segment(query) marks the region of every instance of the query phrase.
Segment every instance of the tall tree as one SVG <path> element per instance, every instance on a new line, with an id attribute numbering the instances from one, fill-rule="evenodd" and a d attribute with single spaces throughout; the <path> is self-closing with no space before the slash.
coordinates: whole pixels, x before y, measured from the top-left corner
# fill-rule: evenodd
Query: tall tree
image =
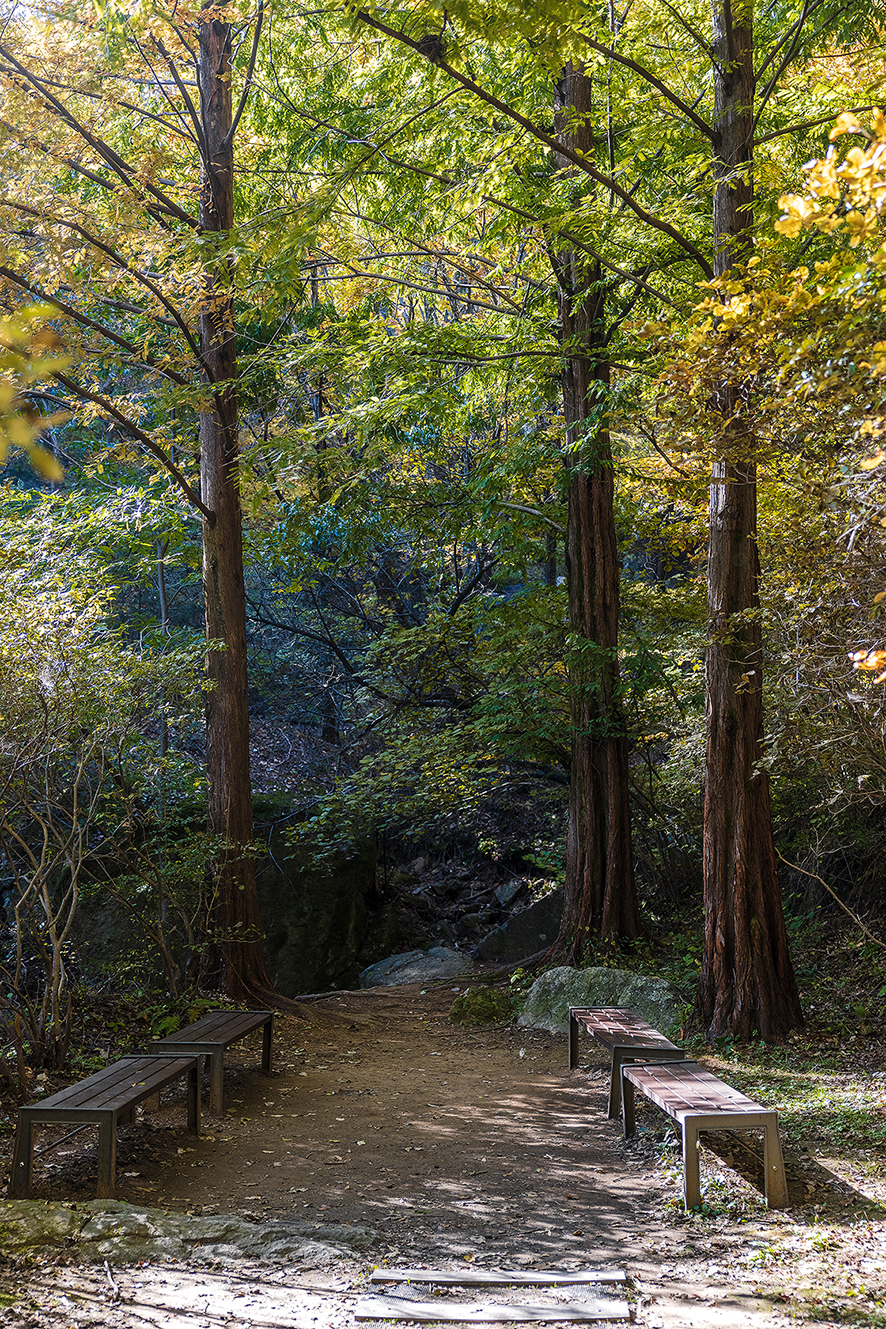
<path id="1" fill-rule="evenodd" d="M 211 868 L 219 903 L 216 915 L 220 929 L 224 988 L 232 997 L 270 996 L 273 987 L 265 965 L 253 850 L 253 810 L 250 769 L 246 615 L 238 433 L 237 370 L 233 272 L 230 242 L 234 221 L 234 117 L 232 96 L 231 25 L 210 5 L 198 17 L 201 151 L 200 228 L 206 247 L 200 317 L 200 354 L 211 399 L 200 413 L 200 493 L 207 511 L 203 515 L 203 582 L 208 649 L 207 746 L 209 825 L 221 841 L 220 853 Z M 261 8 L 255 34 L 260 32 Z"/>
<path id="2" fill-rule="evenodd" d="M 568 474 L 568 508 L 565 555 L 571 633 L 570 692 L 572 739 L 564 911 L 555 948 L 573 963 L 582 963 L 598 939 L 615 940 L 639 936 L 640 920 L 635 887 L 628 794 L 628 738 L 621 699 L 618 648 L 620 569 L 614 514 L 614 465 L 608 427 L 610 371 L 606 317 L 607 283 L 600 262 L 580 249 L 568 246 L 557 252 L 554 262 L 558 285 L 565 436 L 564 461 Z M 561 134 L 572 151 L 592 159 L 595 152 L 593 81 L 581 65 L 568 64 L 557 84 L 557 108 Z M 570 165 L 560 157 L 559 166 L 568 170 Z"/>
<path id="3" fill-rule="evenodd" d="M 525 37 L 541 68 L 568 51 L 576 68 L 586 52 L 601 57 L 609 83 L 616 74 L 678 121 L 688 157 L 676 208 L 663 209 L 647 185 L 656 175 L 648 125 L 642 128 L 642 163 L 623 161 L 637 177 L 626 185 L 615 165 L 620 141 L 632 145 L 628 128 L 614 125 L 611 100 L 607 126 L 609 170 L 599 166 L 587 114 L 573 114 L 567 137 L 561 133 L 558 150 L 534 113 L 526 112 L 514 91 L 491 90 L 491 70 L 483 80 L 459 50 L 455 23 L 472 24 L 463 12 L 445 21 L 442 34 L 413 39 L 363 10 L 360 19 L 422 53 L 460 85 L 554 151 L 561 166 L 581 172 L 617 204 L 605 220 L 588 196 L 560 222 L 559 233 L 581 231 L 584 273 L 569 275 L 562 327 L 583 316 L 577 331 L 594 350 L 576 374 L 566 355 L 564 398 L 569 429 L 594 397 L 593 378 L 607 360 L 594 263 L 649 293 L 641 262 L 624 263 L 623 252 L 637 253 L 639 235 L 671 246 L 657 257 L 667 273 L 697 279 L 685 262 L 691 259 L 707 278 L 725 274 L 740 259 L 752 216 L 751 147 L 761 113 L 772 108 L 785 74 L 810 49 L 820 48 L 842 7 L 823 0 L 773 6 L 766 12 L 768 51 L 761 63 L 768 81 L 756 105 L 753 87 L 753 0 L 742 0 L 733 9 L 725 2 L 716 7 L 713 45 L 701 35 L 691 7 L 653 6 L 629 12 L 605 31 L 585 12 L 542 14 L 536 9 L 509 9 L 508 28 Z M 725 388 L 710 410 L 718 415 L 722 452 L 713 487 L 710 578 L 712 631 L 708 673 L 709 763 L 705 852 L 709 945 L 718 947 L 718 963 L 706 966 L 703 994 L 715 993 L 716 1014 L 702 999 L 711 1031 L 759 1029 L 769 1037 L 797 1022 L 799 1011 L 788 955 L 774 861 L 768 791 L 756 765 L 762 753 L 761 647 L 756 612 L 755 479 L 753 441 L 741 436 L 734 409 L 746 387 Z M 590 628 L 582 573 L 606 566 L 604 545 L 594 543 L 594 517 L 583 526 L 584 549 L 574 543 L 581 527 L 571 493 L 568 556 L 571 622 L 607 641 L 601 622 Z M 580 834 L 589 840 L 585 858 L 577 840 L 570 846 L 566 910 L 561 937 L 570 933 L 571 913 L 585 896 L 578 879 L 585 867 L 596 876 L 597 904 L 604 908 L 606 859 L 594 846 L 599 826 L 587 810 Z M 702 198 L 697 171 L 699 139 L 715 158 L 714 240 L 699 238 Z M 579 712 L 593 691 L 599 704 L 607 694 L 611 656 L 603 648 L 581 682 L 572 706 Z M 707 108 L 682 93 L 690 70 L 715 93 Z M 587 805 L 592 783 L 578 778 L 570 829 L 578 830 L 577 805 Z M 749 861 L 750 883 L 737 891 L 725 882 L 743 881 L 747 844 L 761 845 L 756 866 Z M 816 119 L 785 127 L 780 113 L 769 139 L 808 129 Z M 673 133 L 660 146 L 674 175 Z M 598 772 L 626 772 L 626 763 L 599 763 Z M 549 235 L 558 236 L 558 225 L 548 209 Z M 582 737 L 572 754 L 592 751 Z M 489 14 L 474 31 L 486 37 Z M 579 316 L 579 290 L 590 297 Z M 589 91 L 573 89 L 571 94 L 587 101 Z M 744 995 L 729 1007 L 732 992 Z"/>
<path id="4" fill-rule="evenodd" d="M 722 384 L 711 407 L 720 420 L 711 485 L 708 566 L 708 642 L 706 662 L 707 747 L 704 804 L 704 949 L 698 1003 L 709 1036 L 777 1037 L 803 1021 L 790 955 L 778 881 L 767 771 L 760 764 L 763 753 L 763 663 L 757 537 L 757 475 L 754 438 L 742 407 L 747 385 L 732 378 Z M 713 8 L 714 142 L 714 181 L 713 226 L 715 274 L 720 278 L 750 258 L 753 223 L 753 147 L 755 100 L 753 0 L 732 4 L 726 0 Z"/>
<path id="5" fill-rule="evenodd" d="M 253 856 L 246 651 L 231 240 L 233 221 L 233 138 L 249 92 L 263 20 L 259 5 L 245 81 L 236 113 L 232 109 L 231 25 L 214 6 L 201 10 L 189 35 L 176 27 L 175 16 L 155 14 L 143 29 L 133 17 L 108 13 L 106 36 L 125 72 L 126 61 L 139 61 L 139 84 L 132 101 L 101 86 L 103 52 L 93 53 L 74 16 L 79 64 L 72 66 L 23 18 L 7 25 L 0 51 L 0 69 L 7 79 L 2 144 L 6 161 L 32 181 L 32 190 L 1 200 L 7 223 L 1 275 L 6 287 L 51 305 L 65 329 L 75 367 L 53 375 L 66 392 L 144 450 L 202 519 L 208 669 L 207 740 L 210 825 L 220 849 L 209 871 L 216 899 L 215 928 L 224 991 L 237 998 L 275 999 L 264 962 Z M 191 477 L 187 453 L 168 421 L 184 421 L 199 403 L 200 489 Z M 201 96 L 195 106 L 180 65 L 192 60 Z M 199 217 L 189 211 L 195 158 L 200 172 Z M 52 192 L 52 172 L 65 176 L 66 190 Z M 70 18 L 62 7 L 55 16 L 62 31 Z M 113 393 L 123 365 L 123 392 Z M 164 33 L 172 33 L 173 51 L 166 49 Z M 196 59 L 189 37 L 197 37 Z"/>

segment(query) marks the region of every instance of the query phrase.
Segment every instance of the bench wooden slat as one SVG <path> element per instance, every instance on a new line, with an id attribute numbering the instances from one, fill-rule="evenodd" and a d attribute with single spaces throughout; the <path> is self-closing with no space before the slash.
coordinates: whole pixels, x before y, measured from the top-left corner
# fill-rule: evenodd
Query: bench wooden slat
<path id="1" fill-rule="evenodd" d="M 130 1119 L 135 1105 L 154 1095 L 167 1084 L 184 1077 L 188 1079 L 188 1125 L 198 1136 L 200 1129 L 200 1104 L 199 1061 L 196 1055 L 148 1055 L 126 1057 L 43 1100 L 19 1109 L 8 1191 L 8 1198 L 29 1198 L 32 1182 L 34 1127 L 43 1124 L 68 1123 L 92 1123 L 99 1127 L 99 1160 L 97 1194 L 100 1198 L 113 1197 L 115 1186 L 116 1140 L 118 1122 Z"/>
<path id="2" fill-rule="evenodd" d="M 670 1063 L 662 1068 L 645 1065 L 628 1065 L 629 1077 L 636 1087 L 641 1088 L 644 1095 L 670 1115 L 675 1116 L 684 1111 L 713 1113 L 746 1112 L 763 1112 L 767 1110 L 761 1105 L 719 1079 L 696 1063 L 688 1061 Z"/>
<path id="3" fill-rule="evenodd" d="M 682 1133 L 684 1177 L 684 1201 L 687 1211 L 701 1204 L 699 1169 L 698 1138 L 700 1131 L 735 1130 L 762 1128 L 764 1133 L 764 1187 L 767 1204 L 773 1208 L 787 1207 L 789 1200 L 776 1111 L 763 1106 L 727 1084 L 692 1060 L 649 1062 L 637 1058 L 635 1062 L 625 1062 L 621 1068 L 624 1132 L 626 1136 L 634 1134 L 634 1088 L 638 1090 L 680 1124 Z"/>
<path id="4" fill-rule="evenodd" d="M 122 1106 L 132 1101 L 132 1092 L 137 1086 L 144 1089 L 144 1096 L 148 1097 L 169 1082 L 170 1076 L 177 1078 L 187 1072 L 194 1060 L 193 1055 L 183 1055 L 175 1057 L 158 1056 L 125 1058 L 104 1068 L 90 1076 L 44 1099 L 37 1105 L 41 1111 L 55 1108 L 91 1110 Z"/>
<path id="5" fill-rule="evenodd" d="M 210 1058 L 210 1110 L 218 1115 L 223 1111 L 224 1052 L 233 1043 L 259 1028 L 263 1029 L 262 1069 L 268 1075 L 271 1070 L 272 1042 L 274 1012 L 269 1010 L 251 1011 L 218 1010 L 209 1012 L 193 1023 L 180 1030 L 150 1044 L 151 1052 L 159 1054 L 173 1054 L 177 1051 Z"/>
<path id="6" fill-rule="evenodd" d="M 161 1041 L 168 1043 L 191 1040 L 196 1041 L 204 1040 L 223 1041 L 226 1046 L 267 1023 L 273 1012 L 267 1011 L 248 1011 L 244 1012 L 219 1010 L 210 1012 L 186 1027 L 167 1036 Z"/>
<path id="7" fill-rule="evenodd" d="M 619 1117 L 621 1108 L 621 1067 L 624 1059 L 638 1051 L 646 1051 L 667 1058 L 683 1058 L 684 1050 L 667 1038 L 630 1008 L 603 1006 L 590 1007 L 573 1007 L 569 1010 L 568 1061 L 570 1071 L 578 1063 L 578 1033 L 580 1026 L 611 1052 L 610 1087 L 608 1114 L 610 1118 Z"/>

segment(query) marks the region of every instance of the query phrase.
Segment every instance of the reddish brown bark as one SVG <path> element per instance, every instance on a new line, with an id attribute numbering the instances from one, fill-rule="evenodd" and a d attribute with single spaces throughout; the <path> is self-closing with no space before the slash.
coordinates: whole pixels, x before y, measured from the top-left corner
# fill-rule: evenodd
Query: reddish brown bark
<path id="1" fill-rule="evenodd" d="M 640 924 L 634 877 L 628 792 L 628 743 L 620 693 L 618 646 L 620 575 L 613 506 L 614 488 L 613 463 L 606 414 L 610 369 L 605 337 L 605 294 L 599 266 L 576 250 L 559 254 L 557 264 L 561 334 L 564 357 L 562 376 L 566 438 L 564 461 L 569 477 L 565 563 L 573 646 L 570 670 L 572 745 L 564 911 L 555 949 L 573 964 L 585 960 L 599 938 L 612 940 L 639 936 Z M 593 153 L 591 78 L 569 66 L 559 86 L 561 131 L 572 147 L 584 153 Z"/>
<path id="2" fill-rule="evenodd" d="M 203 237 L 218 236 L 217 248 L 208 247 L 199 341 L 206 375 L 212 389 L 212 404 L 200 416 L 201 499 L 212 515 L 203 522 L 203 575 L 207 640 L 224 646 L 208 648 L 207 745 L 210 829 L 225 845 L 211 867 L 216 901 L 216 923 L 224 989 L 232 998 L 268 1000 L 275 996 L 265 963 L 253 854 L 253 814 L 250 772 L 245 597 L 239 476 L 236 343 L 234 327 L 232 274 L 221 249 L 234 221 L 231 77 L 231 30 L 228 24 L 201 14 L 199 21 L 201 117 L 204 137 L 199 221 Z"/>
<path id="3" fill-rule="evenodd" d="M 747 1038 L 756 1033 L 772 1040 L 803 1022 L 790 956 L 778 883 L 767 773 L 758 765 L 763 754 L 763 670 L 759 599 L 755 441 L 749 427 L 741 422 L 743 384 L 724 382 L 713 406 L 723 420 L 711 487 L 708 574 L 708 642 L 706 666 L 707 751 L 704 811 L 704 857 L 705 945 L 697 1006 L 709 1037 L 728 1035 Z M 714 223 L 715 271 L 720 276 L 748 255 L 753 220 L 752 133 L 754 92 L 752 19 L 746 3 L 731 8 L 718 0 L 714 7 L 716 119 Z"/>

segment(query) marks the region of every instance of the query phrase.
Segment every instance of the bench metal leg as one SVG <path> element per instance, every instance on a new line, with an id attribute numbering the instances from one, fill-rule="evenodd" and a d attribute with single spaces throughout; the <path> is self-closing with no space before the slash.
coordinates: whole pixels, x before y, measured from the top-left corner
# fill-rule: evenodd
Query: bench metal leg
<path id="1" fill-rule="evenodd" d="M 568 1015 L 568 1069 L 572 1071 L 578 1063 L 579 1049 L 579 1032 L 578 1023 L 573 1012 L 573 1008 L 570 1008 Z"/>
<path id="2" fill-rule="evenodd" d="M 262 1071 L 270 1075 L 272 1067 L 272 1048 L 273 1026 L 273 1017 L 267 1021 L 263 1028 Z"/>
<path id="3" fill-rule="evenodd" d="M 29 1113 L 20 1109 L 17 1123 L 13 1158 L 7 1194 L 8 1199 L 29 1198 L 31 1192 L 33 1160 L 33 1121 Z"/>
<path id="4" fill-rule="evenodd" d="M 223 1110 L 223 1090 L 224 1056 L 223 1049 L 219 1048 L 210 1054 L 210 1109 L 213 1114 L 221 1114 Z"/>
<path id="5" fill-rule="evenodd" d="M 201 1059 L 197 1057 L 195 1066 L 188 1073 L 188 1128 L 199 1136 L 201 1127 Z"/>
<path id="6" fill-rule="evenodd" d="M 690 1117 L 683 1120 L 682 1133 L 684 1183 L 684 1203 L 687 1211 L 701 1206 L 699 1156 L 699 1127 Z"/>
<path id="7" fill-rule="evenodd" d="M 113 1198 L 115 1193 L 116 1150 L 117 1134 L 117 1112 L 111 1112 L 103 1116 L 99 1124 L 99 1152 L 97 1198 Z"/>
<path id="8" fill-rule="evenodd" d="M 777 1117 L 773 1112 L 771 1121 L 767 1121 L 764 1127 L 764 1190 L 768 1208 L 786 1208 L 789 1204 L 788 1192 L 784 1165 L 778 1130 Z"/>
<path id="9" fill-rule="evenodd" d="M 616 1118 L 621 1114 L 622 1082 L 621 1068 L 626 1054 L 626 1049 L 619 1047 L 613 1047 L 611 1054 L 610 1089 L 607 1114 L 610 1119 Z"/>
<path id="10" fill-rule="evenodd" d="M 620 1071 L 619 1076 L 621 1084 L 621 1102 L 624 1136 L 629 1137 L 635 1133 L 635 1109 L 634 1086 L 629 1080 L 622 1079 Z"/>

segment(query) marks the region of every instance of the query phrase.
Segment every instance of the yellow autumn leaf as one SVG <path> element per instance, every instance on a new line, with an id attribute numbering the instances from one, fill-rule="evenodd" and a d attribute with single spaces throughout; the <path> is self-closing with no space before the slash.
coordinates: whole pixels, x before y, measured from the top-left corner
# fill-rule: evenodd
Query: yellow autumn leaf
<path id="1" fill-rule="evenodd" d="M 32 465 L 45 479 L 54 483 L 60 483 L 64 478 L 64 471 L 56 457 L 41 447 L 32 444 L 28 449 L 29 459 Z"/>
<path id="2" fill-rule="evenodd" d="M 856 116 L 853 112 L 845 111 L 839 115 L 832 128 L 829 134 L 829 138 L 831 142 L 843 134 L 848 133 L 860 132 L 862 127 Z"/>

